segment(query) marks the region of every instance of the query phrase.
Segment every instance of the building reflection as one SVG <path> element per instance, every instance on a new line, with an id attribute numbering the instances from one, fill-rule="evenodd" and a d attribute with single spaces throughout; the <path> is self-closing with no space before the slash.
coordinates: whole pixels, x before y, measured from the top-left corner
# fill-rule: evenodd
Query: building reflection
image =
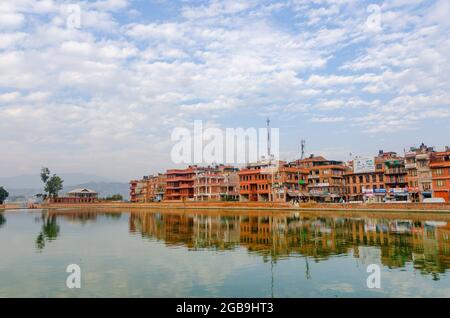
<path id="1" fill-rule="evenodd" d="M 367 248 L 373 247 L 378 262 L 390 268 L 401 268 L 411 264 L 417 270 L 424 274 L 435 274 L 444 273 L 450 266 L 450 222 L 446 221 L 431 222 L 424 219 L 400 219 L 332 216 L 328 217 L 310 215 L 300 216 L 281 214 L 266 216 L 258 214 L 231 215 L 174 213 L 152 213 L 148 211 L 131 212 L 129 222 L 130 232 L 161 241 L 170 246 L 184 246 L 192 250 L 207 249 L 226 250 L 244 246 L 250 253 L 260 254 L 265 260 L 275 261 L 292 256 L 305 256 L 317 262 L 339 255 L 350 254 L 362 261 L 367 257 Z"/>

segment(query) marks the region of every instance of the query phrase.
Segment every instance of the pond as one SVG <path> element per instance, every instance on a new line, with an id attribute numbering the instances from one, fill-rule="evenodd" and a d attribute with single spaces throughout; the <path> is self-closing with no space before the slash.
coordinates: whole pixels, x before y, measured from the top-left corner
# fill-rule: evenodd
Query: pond
<path id="1" fill-rule="evenodd" d="M 0 212 L 0 297 L 450 297 L 450 215 L 429 213 L 413 214 L 312 212 L 287 213 L 281 212 L 135 210 L 66 210 L 20 210 Z M 80 267 L 80 288 L 68 288 L 66 282 L 69 275 L 67 269 L 72 263 Z M 367 284 L 375 278 L 380 285 Z"/>

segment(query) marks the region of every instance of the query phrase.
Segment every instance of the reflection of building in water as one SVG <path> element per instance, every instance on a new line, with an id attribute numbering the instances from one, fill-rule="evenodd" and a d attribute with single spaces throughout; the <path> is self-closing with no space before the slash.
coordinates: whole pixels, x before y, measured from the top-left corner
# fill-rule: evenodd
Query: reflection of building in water
<path id="1" fill-rule="evenodd" d="M 130 231 L 161 240 L 170 245 L 184 245 L 191 249 L 204 248 L 211 248 L 220 250 L 233 248 L 239 245 L 247 248 L 248 252 L 260 254 L 266 259 L 270 257 L 275 260 L 294 254 L 311 257 L 317 261 L 324 260 L 334 255 L 349 254 L 361 260 L 364 264 L 368 262 L 380 263 L 391 268 L 399 268 L 411 263 L 423 273 L 441 273 L 450 267 L 450 222 L 430 222 L 407 220 L 398 220 L 339 217 L 296 217 L 283 214 L 272 216 L 245 214 L 230 216 L 195 214 L 144 213 L 132 213 L 130 219 Z"/>
<path id="2" fill-rule="evenodd" d="M 168 245 L 178 245 L 182 244 L 192 249 L 203 248 L 229 249 L 239 244 L 239 217 L 230 217 L 208 216 L 197 214 L 193 215 L 181 214 L 170 214 L 166 213 L 160 214 L 156 214 L 145 212 L 140 213 L 132 213 L 130 216 L 130 232 L 139 232 L 144 236 L 154 237 L 158 240 L 163 240 Z"/>
<path id="3" fill-rule="evenodd" d="M 91 221 L 95 222 L 100 217 L 105 217 L 115 219 L 120 219 L 121 213 L 110 212 L 112 213 L 104 212 L 100 213 L 96 211 L 88 212 L 74 212 L 72 209 L 67 211 L 61 212 L 57 211 L 53 212 L 53 211 L 48 213 L 49 216 L 55 216 L 58 218 L 63 218 L 68 221 L 72 223 L 78 223 L 85 224 Z"/>

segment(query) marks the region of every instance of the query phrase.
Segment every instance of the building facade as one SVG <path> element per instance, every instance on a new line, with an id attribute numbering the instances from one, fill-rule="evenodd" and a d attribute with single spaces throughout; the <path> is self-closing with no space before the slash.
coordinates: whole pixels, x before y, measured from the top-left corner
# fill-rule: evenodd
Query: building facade
<path id="1" fill-rule="evenodd" d="M 167 178 L 166 174 L 162 173 L 157 173 L 159 174 L 153 175 L 148 177 L 147 182 L 147 202 L 159 202 L 164 200 L 164 194 L 166 190 L 167 182 Z"/>
<path id="2" fill-rule="evenodd" d="M 81 188 L 79 189 L 75 189 L 71 191 L 68 192 L 65 196 L 53 198 L 50 198 L 50 203 L 67 204 L 91 203 L 99 202 L 98 201 L 98 194 L 96 191 L 89 189 L 85 188 Z"/>
<path id="3" fill-rule="evenodd" d="M 384 176 L 386 191 L 386 200 L 393 201 L 407 201 L 409 197 L 407 176 L 407 172 L 405 166 L 405 159 L 399 156 L 394 152 L 386 152 L 380 151 L 378 157 L 379 159 L 383 161 L 384 167 Z"/>
<path id="4" fill-rule="evenodd" d="M 440 152 L 434 153 L 431 158 L 430 167 L 432 174 L 432 179 L 433 197 L 439 198 L 443 198 L 446 202 L 450 202 L 450 147 L 446 147 L 445 152 Z"/>
<path id="5" fill-rule="evenodd" d="M 308 169 L 308 192 L 310 199 L 316 202 L 337 202 L 345 197 L 346 191 L 345 187 L 344 174 L 346 170 L 346 167 L 342 161 L 328 160 L 321 156 L 316 156 L 312 155 L 308 158 L 295 161 L 298 168 Z"/>
<path id="6" fill-rule="evenodd" d="M 239 171 L 239 195 L 240 201 L 275 202 L 296 202 L 305 201 L 308 197 L 307 182 L 308 170 L 282 161 L 274 163 L 266 160 L 247 165 L 247 167 Z"/>
<path id="7" fill-rule="evenodd" d="M 146 202 L 147 194 L 147 179 L 145 176 L 143 179 L 139 180 L 131 180 L 130 183 L 130 202 L 137 203 L 144 203 Z"/>
<path id="8" fill-rule="evenodd" d="M 405 166 L 407 173 L 408 191 L 411 202 L 423 202 L 424 199 L 432 197 L 432 175 L 430 167 L 430 158 L 433 154 L 435 150 L 431 147 L 428 147 L 422 143 L 419 148 L 412 147 L 405 155 Z"/>
<path id="9" fill-rule="evenodd" d="M 173 169 L 167 170 L 166 175 L 166 182 L 167 182 L 165 194 L 165 200 L 172 201 L 177 201 L 194 200 L 194 186 L 195 178 L 198 173 L 204 172 L 204 170 L 196 166 L 190 166 L 185 169 Z"/>
<path id="10" fill-rule="evenodd" d="M 354 169 L 354 161 L 349 163 L 349 168 L 344 177 L 346 186 L 346 202 L 354 201 L 375 202 L 384 202 L 386 195 L 385 181 L 384 174 L 384 160 L 375 156 L 373 169 L 368 169 L 372 171 L 359 171 Z"/>

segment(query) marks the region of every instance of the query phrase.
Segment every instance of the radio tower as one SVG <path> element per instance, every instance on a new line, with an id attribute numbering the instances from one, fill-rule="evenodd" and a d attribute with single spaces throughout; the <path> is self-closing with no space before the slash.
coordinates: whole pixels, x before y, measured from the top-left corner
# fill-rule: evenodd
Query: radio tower
<path id="1" fill-rule="evenodd" d="M 306 142 L 303 138 L 301 141 L 301 158 L 303 161 L 304 157 L 305 145 Z"/>
<path id="2" fill-rule="evenodd" d="M 270 120 L 268 117 L 266 121 L 267 125 L 267 154 L 270 159 L 271 157 L 271 142 L 270 125 Z"/>

